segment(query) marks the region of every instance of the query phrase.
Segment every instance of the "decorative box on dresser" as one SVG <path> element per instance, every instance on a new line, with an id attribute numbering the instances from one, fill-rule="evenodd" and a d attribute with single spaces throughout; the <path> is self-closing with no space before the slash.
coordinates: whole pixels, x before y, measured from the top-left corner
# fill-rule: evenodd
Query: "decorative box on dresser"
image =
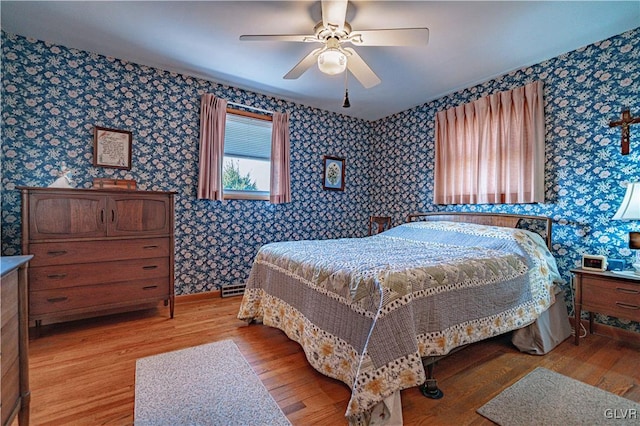
<path id="1" fill-rule="evenodd" d="M 1 422 L 3 426 L 11 424 L 17 414 L 20 426 L 29 425 L 29 410 L 30 396 L 28 372 L 28 332 L 27 309 L 27 269 L 28 263 L 32 256 L 2 256 L 0 260 L 1 277 L 0 281 L 1 289 L 0 311 L 1 325 L 0 353 L 1 375 L 1 395 L 0 412 Z"/>
<path id="2" fill-rule="evenodd" d="M 41 321 L 78 315 L 85 316 L 98 315 L 115 310 L 120 311 L 135 310 L 161 300 L 169 305 L 171 319 L 174 314 L 174 193 L 126 190 L 40 188 L 22 187 L 22 253 L 35 255 L 30 264 L 29 283 L 29 320 L 40 326 Z"/>
<path id="3" fill-rule="evenodd" d="M 576 330 L 580 322 L 582 309 L 589 311 L 589 332 L 593 333 L 593 313 L 600 313 L 606 315 L 640 322 L 640 275 L 625 274 L 625 275 L 607 271 L 594 271 L 578 268 L 571 271 L 575 277 L 575 322 Z M 575 344 L 579 346 L 579 333 L 575 332 Z"/>

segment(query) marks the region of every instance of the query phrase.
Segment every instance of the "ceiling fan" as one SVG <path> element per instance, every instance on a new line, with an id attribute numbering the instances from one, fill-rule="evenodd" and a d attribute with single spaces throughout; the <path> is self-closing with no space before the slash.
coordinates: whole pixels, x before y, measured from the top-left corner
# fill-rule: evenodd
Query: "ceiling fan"
<path id="1" fill-rule="evenodd" d="M 353 48 L 343 46 L 348 43 L 357 46 L 394 46 L 427 45 L 429 36 L 429 28 L 405 28 L 366 30 L 357 31 L 352 29 L 346 18 L 348 0 L 321 0 L 322 21 L 317 24 L 312 35 L 241 35 L 239 40 L 248 41 L 265 41 L 314 42 L 324 45 L 315 49 L 307 55 L 284 76 L 285 79 L 297 79 L 316 62 L 320 70 L 326 74 L 333 75 L 341 73 L 348 69 L 366 89 L 375 86 L 381 82 L 379 78 Z"/>

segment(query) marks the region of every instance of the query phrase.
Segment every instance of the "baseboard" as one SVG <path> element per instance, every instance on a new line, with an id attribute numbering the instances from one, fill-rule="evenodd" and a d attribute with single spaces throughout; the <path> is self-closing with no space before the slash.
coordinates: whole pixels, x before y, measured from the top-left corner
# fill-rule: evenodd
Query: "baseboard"
<path id="1" fill-rule="evenodd" d="M 215 298 L 221 298 L 220 290 L 214 290 L 210 291 L 190 294 L 180 295 L 175 297 L 175 301 L 176 305 L 179 304 L 187 303 L 205 300 Z"/>
<path id="2" fill-rule="evenodd" d="M 638 333 L 620 328 L 607 325 L 595 322 L 593 324 L 593 334 L 597 334 L 603 336 L 637 345 L 640 345 L 640 333 Z M 585 319 L 581 319 L 581 322 L 585 330 L 589 331 L 589 321 Z M 568 319 L 575 331 L 574 323 L 575 323 L 573 316 Z"/>

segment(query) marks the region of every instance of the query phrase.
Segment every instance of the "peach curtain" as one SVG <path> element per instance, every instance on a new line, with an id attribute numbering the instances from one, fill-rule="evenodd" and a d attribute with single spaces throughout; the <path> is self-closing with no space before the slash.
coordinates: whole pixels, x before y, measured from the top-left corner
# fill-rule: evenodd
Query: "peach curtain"
<path id="1" fill-rule="evenodd" d="M 290 177 L 290 148 L 289 125 L 289 114 L 274 112 L 272 120 L 271 164 L 270 191 L 270 202 L 275 204 L 282 203 L 287 203 L 291 201 Z"/>
<path id="2" fill-rule="evenodd" d="M 434 203 L 441 204 L 535 203 L 544 201 L 544 145 L 545 139 L 543 85 L 540 80 L 522 87 L 488 96 L 467 104 L 436 113 L 435 130 L 435 164 Z"/>
<path id="3" fill-rule="evenodd" d="M 210 94 L 204 94 L 201 99 L 200 122 L 199 172 L 198 187 L 197 193 L 198 199 L 223 200 L 222 173 L 222 167 L 224 155 L 224 141 L 226 122 L 226 111 L 227 101 Z"/>

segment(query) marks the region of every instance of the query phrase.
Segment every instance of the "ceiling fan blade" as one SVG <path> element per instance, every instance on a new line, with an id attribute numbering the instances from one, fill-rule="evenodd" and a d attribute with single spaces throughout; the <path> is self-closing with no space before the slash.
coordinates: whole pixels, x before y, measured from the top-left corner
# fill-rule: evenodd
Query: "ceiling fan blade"
<path id="1" fill-rule="evenodd" d="M 353 31 L 350 36 L 350 42 L 358 46 L 399 46 L 422 45 L 427 45 L 429 38 L 429 28 L 404 28 L 402 29 L 383 29 L 375 30 Z"/>
<path id="2" fill-rule="evenodd" d="M 317 62 L 317 55 L 324 49 L 322 48 L 315 49 L 306 56 L 295 66 L 282 78 L 287 79 L 297 79 L 307 70 L 313 65 Z"/>
<path id="3" fill-rule="evenodd" d="M 241 35 L 238 40 L 245 41 L 274 41 L 297 42 L 302 42 L 319 41 L 315 35 Z"/>
<path id="4" fill-rule="evenodd" d="M 322 11 L 323 25 L 326 28 L 336 28 L 338 32 L 343 30 L 345 22 L 348 2 L 348 0 L 321 0 Z"/>
<path id="5" fill-rule="evenodd" d="M 364 87 L 368 89 L 382 82 L 378 77 L 358 54 L 357 54 L 355 50 L 351 48 L 344 48 L 344 50 L 350 53 L 347 60 L 347 68 Z"/>

